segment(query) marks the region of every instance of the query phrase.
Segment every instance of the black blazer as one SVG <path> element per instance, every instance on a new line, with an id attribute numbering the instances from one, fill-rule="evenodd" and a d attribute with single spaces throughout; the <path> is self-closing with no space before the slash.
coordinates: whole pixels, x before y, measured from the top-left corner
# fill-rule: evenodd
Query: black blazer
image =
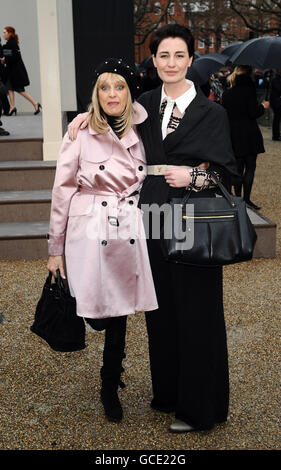
<path id="1" fill-rule="evenodd" d="M 231 144 L 228 120 L 225 110 L 219 105 L 211 101 L 197 88 L 197 95 L 188 107 L 177 129 L 162 140 L 159 112 L 161 95 L 161 86 L 156 89 L 143 94 L 138 99 L 148 112 L 148 119 L 137 127 L 145 147 L 147 165 L 163 164 L 196 166 L 203 162 L 210 162 L 210 169 L 217 170 L 225 177 L 231 175 L 237 175 L 236 163 Z M 140 198 L 140 204 L 157 203 L 161 205 L 170 197 L 179 195 L 177 190 L 173 190 L 166 182 L 164 176 L 147 176 L 143 185 Z"/>
<path id="2" fill-rule="evenodd" d="M 24 63 L 23 63 L 19 47 L 15 39 L 11 37 L 3 47 L 3 51 L 5 58 L 5 62 L 7 65 L 7 78 L 9 79 L 14 90 L 23 88 L 30 84 L 29 79 Z"/>
<path id="3" fill-rule="evenodd" d="M 264 109 L 263 105 L 259 105 L 257 101 L 257 97 L 254 83 L 248 75 L 243 74 L 236 77 L 235 84 L 234 86 L 223 93 L 222 100 L 222 104 L 225 108 L 228 114 L 231 132 L 231 137 L 234 153 L 237 158 L 249 155 L 253 155 L 265 152 L 262 135 L 256 120 L 259 117 L 264 113 Z"/>

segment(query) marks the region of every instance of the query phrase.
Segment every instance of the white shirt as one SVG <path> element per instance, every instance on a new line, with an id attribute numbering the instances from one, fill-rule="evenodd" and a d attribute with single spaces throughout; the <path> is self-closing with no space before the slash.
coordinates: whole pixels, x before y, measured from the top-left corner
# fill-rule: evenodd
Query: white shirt
<path id="1" fill-rule="evenodd" d="M 163 118 L 162 123 L 162 138 L 164 139 L 167 134 L 167 127 L 170 120 L 173 109 L 175 102 L 179 111 L 184 115 L 185 111 L 195 97 L 197 93 L 193 82 L 187 79 L 186 81 L 190 87 L 187 91 L 177 98 L 173 99 L 167 96 L 164 90 L 164 85 L 163 83 L 161 97 L 160 108 L 164 99 L 168 101 L 165 109 Z"/>

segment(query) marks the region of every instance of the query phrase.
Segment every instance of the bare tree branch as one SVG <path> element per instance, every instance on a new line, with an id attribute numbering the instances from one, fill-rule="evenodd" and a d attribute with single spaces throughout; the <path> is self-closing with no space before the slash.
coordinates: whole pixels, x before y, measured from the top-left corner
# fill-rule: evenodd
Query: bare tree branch
<path id="1" fill-rule="evenodd" d="M 135 45 L 140 45 L 144 43 L 151 32 L 157 28 L 168 15 L 168 11 L 171 4 L 173 0 L 167 0 L 165 6 L 163 7 L 160 2 L 156 2 L 155 0 L 135 0 L 135 19 L 134 17 L 135 25 L 135 33 L 138 38 L 135 42 Z M 154 15 L 156 3 L 160 3 L 160 9 L 161 7 L 160 15 Z"/>
<path id="2" fill-rule="evenodd" d="M 230 7 L 243 21 L 248 28 L 257 33 L 264 34 L 274 33 L 279 35 L 281 32 L 281 4 L 280 0 L 258 0 L 255 2 L 252 0 L 245 1 L 237 0 L 230 0 Z"/>
<path id="3" fill-rule="evenodd" d="M 191 28 L 196 38 L 204 42 L 205 44 L 205 51 L 209 52 L 211 38 L 214 38 L 214 47 L 216 51 L 220 51 L 223 41 L 232 42 L 236 40 L 241 40 L 241 31 L 243 23 L 240 19 L 229 7 L 229 2 L 225 0 L 205 0 L 198 2 L 190 1 L 186 3 L 188 7 L 186 12 L 186 16 L 191 22 Z"/>

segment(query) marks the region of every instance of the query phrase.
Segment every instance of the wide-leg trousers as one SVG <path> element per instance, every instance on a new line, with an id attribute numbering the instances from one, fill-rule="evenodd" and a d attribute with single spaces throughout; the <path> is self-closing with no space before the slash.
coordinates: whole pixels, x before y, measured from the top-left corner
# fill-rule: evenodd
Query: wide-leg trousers
<path id="1" fill-rule="evenodd" d="M 184 421 L 197 429 L 211 429 L 215 423 L 224 422 L 227 418 L 229 399 L 229 383 L 226 335 L 223 306 L 222 283 L 222 267 L 202 268 L 170 263 L 164 260 L 159 240 L 150 240 L 148 242 L 148 247 L 153 276 L 159 305 L 159 309 L 146 314 L 153 393 L 153 399 L 151 405 L 156 408 L 168 411 L 175 411 L 175 417 Z"/>

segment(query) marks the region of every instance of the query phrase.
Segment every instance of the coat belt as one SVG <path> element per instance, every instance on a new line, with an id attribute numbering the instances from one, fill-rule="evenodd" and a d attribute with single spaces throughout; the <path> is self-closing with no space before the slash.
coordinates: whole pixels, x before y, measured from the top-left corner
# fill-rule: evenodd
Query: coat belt
<path id="1" fill-rule="evenodd" d="M 169 168 L 177 166 L 181 166 L 183 168 L 189 169 L 193 167 L 181 165 L 170 165 L 164 164 L 162 165 L 148 165 L 147 168 L 147 175 L 152 175 L 156 176 L 163 175 L 165 170 L 169 169 Z"/>

